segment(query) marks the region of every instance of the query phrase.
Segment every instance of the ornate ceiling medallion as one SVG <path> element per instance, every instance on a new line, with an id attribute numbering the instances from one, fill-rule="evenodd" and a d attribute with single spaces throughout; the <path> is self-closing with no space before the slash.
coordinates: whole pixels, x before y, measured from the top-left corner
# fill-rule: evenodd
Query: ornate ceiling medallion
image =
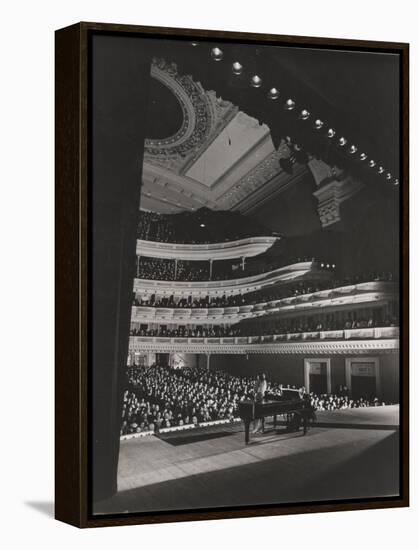
<path id="1" fill-rule="evenodd" d="M 151 76 L 167 87 L 175 96 L 181 106 L 183 114 L 183 121 L 179 130 L 172 136 L 161 139 L 147 139 L 145 143 L 145 161 L 151 164 L 159 165 L 181 174 L 183 167 L 197 157 L 200 153 L 219 133 L 237 112 L 237 108 L 229 102 L 216 97 L 215 91 L 204 91 L 200 83 L 195 82 L 190 75 L 183 76 L 178 74 L 177 67 L 174 63 L 169 63 L 162 59 L 153 59 L 151 70 Z"/>

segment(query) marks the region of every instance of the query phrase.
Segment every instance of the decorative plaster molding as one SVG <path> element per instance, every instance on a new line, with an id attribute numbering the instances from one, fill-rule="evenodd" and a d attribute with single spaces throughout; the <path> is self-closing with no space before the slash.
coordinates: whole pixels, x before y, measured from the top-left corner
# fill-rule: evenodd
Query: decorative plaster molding
<path id="1" fill-rule="evenodd" d="M 153 59 L 151 70 L 151 76 L 170 89 L 180 103 L 183 114 L 183 121 L 180 129 L 171 137 L 160 139 L 149 139 L 145 140 L 144 161 L 148 163 L 163 166 L 179 173 L 195 158 L 199 156 L 201 152 L 222 130 L 235 115 L 239 109 L 234 105 L 217 97 L 214 91 L 206 91 L 188 75 L 178 75 L 176 64 L 167 62 L 162 59 Z"/>
<path id="2" fill-rule="evenodd" d="M 318 188 L 337 179 L 341 176 L 342 172 L 341 170 L 331 166 L 319 159 L 312 157 L 307 164 L 312 174 L 316 184 Z"/>
<path id="3" fill-rule="evenodd" d="M 169 281 L 151 280 L 134 278 L 134 292 L 146 292 L 157 293 L 168 292 L 176 296 L 183 295 L 186 293 L 196 296 L 200 294 L 219 295 L 224 293 L 231 294 L 236 294 L 242 292 L 248 292 L 259 289 L 277 282 L 295 280 L 309 273 L 315 273 L 319 279 L 331 275 L 327 272 L 317 269 L 313 266 L 313 262 L 301 262 L 279 268 L 275 270 L 248 277 L 218 281 Z"/>
<path id="4" fill-rule="evenodd" d="M 156 242 L 145 240 L 137 240 L 137 245 L 136 250 L 137 256 L 143 256 L 156 258 L 173 259 L 191 260 L 195 261 L 200 260 L 216 260 L 245 258 L 261 254 L 267 251 L 280 238 L 273 236 L 251 237 L 238 240 L 218 243 L 202 244 L 183 244 Z"/>
<path id="5" fill-rule="evenodd" d="M 360 190 L 363 185 L 358 181 L 349 176 L 342 180 L 332 179 L 330 182 L 323 185 L 316 191 L 312 194 L 319 200 L 318 211 L 322 227 L 326 227 L 335 224 L 341 220 L 340 213 L 340 207 L 343 202 L 347 200 Z"/>
<path id="6" fill-rule="evenodd" d="M 307 355 L 356 355 L 372 352 L 376 354 L 394 354 L 399 352 L 399 339 L 372 340 L 342 341 L 327 342 L 323 341 L 309 342 L 287 343 L 237 344 L 230 344 L 210 343 L 209 340 L 220 340 L 218 339 L 206 339 L 208 343 L 192 343 L 190 339 L 185 338 L 180 342 L 174 342 L 170 339 L 158 338 L 153 343 L 153 337 L 151 342 L 145 341 L 139 342 L 136 337 L 130 337 L 129 352 L 147 352 L 151 351 L 163 353 L 174 352 L 213 354 L 267 354 L 290 355 L 302 354 Z"/>
<path id="7" fill-rule="evenodd" d="M 322 292 L 312 294 L 304 300 L 305 296 L 286 298 L 256 304 L 231 307 L 209 308 L 178 308 L 143 306 L 133 306 L 131 321 L 142 323 L 155 323 L 164 324 L 168 323 L 187 324 L 220 324 L 224 323 L 233 324 L 249 318 L 257 318 L 263 316 L 285 317 L 295 314 L 304 314 L 308 311 L 312 314 L 324 313 L 325 308 L 329 312 L 350 310 L 352 311 L 358 307 L 362 308 L 368 305 L 376 307 L 387 304 L 395 297 L 395 293 L 379 293 L 362 292 L 358 294 L 340 294 L 330 291 L 327 296 Z M 139 297 L 147 297 L 145 293 L 138 292 Z"/>
<path id="8" fill-rule="evenodd" d="M 360 190 L 364 186 L 361 182 L 348 175 L 341 169 L 331 166 L 319 159 L 311 157 L 307 165 L 311 172 L 318 189 L 313 194 L 319 200 L 318 209 L 319 216 L 322 226 L 325 227 L 335 224 L 341 220 L 340 213 L 340 207 L 342 203 L 351 197 Z"/>

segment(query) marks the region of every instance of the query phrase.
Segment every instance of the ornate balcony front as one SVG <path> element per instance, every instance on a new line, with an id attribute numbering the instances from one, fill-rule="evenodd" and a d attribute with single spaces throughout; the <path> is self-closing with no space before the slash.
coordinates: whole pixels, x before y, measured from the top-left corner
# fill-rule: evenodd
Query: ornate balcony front
<path id="1" fill-rule="evenodd" d="M 399 349 L 399 327 L 379 327 L 375 328 L 324 331 L 257 336 L 252 336 L 195 338 L 131 336 L 129 346 L 130 352 L 154 352 L 167 353 L 174 352 L 218 354 L 291 354 L 361 354 L 370 352 L 379 353 L 397 353 Z"/>
<path id="2" fill-rule="evenodd" d="M 265 237 L 249 237 L 238 240 L 225 242 L 204 244 L 181 244 L 161 242 L 156 242 L 145 240 L 137 240 L 137 245 L 136 250 L 137 256 L 143 256 L 155 258 L 200 261 L 237 259 L 255 256 L 266 252 L 281 237 L 273 236 L 267 236 Z"/>
<path id="3" fill-rule="evenodd" d="M 293 314 L 293 313 L 312 314 L 322 313 L 326 309 L 330 312 L 348 309 L 353 310 L 371 305 L 375 307 L 388 303 L 394 296 L 394 283 L 374 281 L 370 282 L 329 289 L 302 295 L 254 304 L 228 307 L 188 308 L 176 308 L 141 306 L 133 306 L 131 322 L 168 324 L 169 323 L 182 324 L 190 323 L 195 324 L 232 324 L 244 320 L 278 313 Z"/>
<path id="4" fill-rule="evenodd" d="M 330 278 L 330 273 L 319 270 L 316 266 L 315 262 L 309 261 L 304 261 L 281 267 L 274 270 L 246 277 L 223 280 L 195 281 L 167 281 L 135 278 L 134 283 L 134 293 L 150 294 L 157 293 L 178 296 L 182 296 L 190 294 L 194 296 L 205 295 L 215 296 L 222 294 L 234 294 L 245 293 L 260 289 L 281 282 L 287 282 L 299 279 L 310 273 L 315 275 L 320 279 Z"/>

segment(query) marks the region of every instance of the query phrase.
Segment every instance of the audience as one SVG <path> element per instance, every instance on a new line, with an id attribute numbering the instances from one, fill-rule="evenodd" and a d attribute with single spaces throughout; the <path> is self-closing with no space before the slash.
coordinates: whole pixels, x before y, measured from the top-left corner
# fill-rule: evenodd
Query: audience
<path id="1" fill-rule="evenodd" d="M 136 367 L 128 369 L 128 387 L 124 393 L 122 418 L 121 435 L 151 431 L 157 433 L 160 429 L 219 420 L 232 420 L 237 418 L 238 405 L 240 401 L 253 398 L 256 378 L 250 378 L 235 376 L 223 371 L 213 371 L 197 367 L 187 367 L 180 369 L 174 369 L 167 366 L 154 364 L 150 367 Z M 310 401 L 316 410 L 342 410 L 363 407 L 385 405 L 376 398 L 361 397 L 357 399 L 352 398 L 343 390 L 331 395 L 310 393 Z M 285 386 L 273 381 L 269 385 L 269 392 L 278 394 Z"/>
<path id="2" fill-rule="evenodd" d="M 344 281 L 340 280 L 316 281 L 302 281 L 263 288 L 259 290 L 243 294 L 215 296 L 205 296 L 193 297 L 191 294 L 186 297 L 176 297 L 173 295 L 156 297 L 156 294 L 137 298 L 134 295 L 133 306 L 163 307 L 172 308 L 212 308 L 239 307 L 243 305 L 253 305 L 261 303 L 266 303 L 286 298 L 302 296 L 328 289 L 333 289 L 342 286 L 347 286 L 353 284 L 355 279 L 359 282 L 361 275 L 351 280 L 348 279 Z M 392 280 L 391 274 L 386 274 L 386 279 L 381 278 L 377 279 L 377 275 L 371 274 L 362 276 L 363 281 Z M 381 277 L 385 275 L 381 273 Z"/>
<path id="3" fill-rule="evenodd" d="M 301 261 L 313 261 L 313 258 L 289 258 L 279 257 L 274 260 L 267 257 L 258 257 L 247 259 L 244 269 L 238 260 L 219 261 L 214 262 L 211 274 L 209 261 L 194 261 L 167 259 L 140 256 L 138 260 L 136 278 L 151 280 L 178 281 L 218 281 L 242 278 L 251 276 L 271 271 Z"/>
<path id="4" fill-rule="evenodd" d="M 155 258 L 140 256 L 137 263 L 137 278 L 149 280 L 180 281 L 219 281 L 244 278 L 272 271 L 285 266 L 300 262 L 315 262 L 313 257 L 286 257 L 282 255 L 275 256 L 268 253 L 264 253 L 255 257 L 247 258 L 244 267 L 238 259 L 214 261 L 211 271 L 209 261 L 195 261 Z M 248 294 L 248 300 L 257 300 L 261 298 L 270 301 L 286 296 L 295 296 L 313 293 L 326 288 L 333 288 L 374 281 L 393 281 L 393 273 L 378 273 L 375 272 L 355 275 L 347 278 L 323 281 L 302 281 L 291 286 L 287 285 L 274 289 L 267 288 Z"/>
<path id="5" fill-rule="evenodd" d="M 329 314 L 320 316 L 295 318 L 291 319 L 282 319 L 267 321 L 261 319 L 244 321 L 237 326 L 240 335 L 247 336 L 259 336 L 286 335 L 290 334 L 294 335 L 297 339 L 301 337 L 303 333 L 315 333 L 329 331 L 398 326 L 398 321 L 396 316 L 384 317 L 381 310 L 378 308 L 371 311 L 370 317 L 363 317 L 362 312 L 354 313 L 352 317 L 349 313 L 345 318 L 339 314 Z M 317 338 L 317 334 L 313 334 L 313 338 Z"/>
<path id="6" fill-rule="evenodd" d="M 152 212 L 141 211 L 137 234 L 139 239 L 157 242 L 196 244 L 204 244 L 238 240 L 248 237 L 272 235 L 272 231 L 256 221 L 237 212 L 225 211 L 213 211 L 207 208 L 202 208 L 194 212 L 182 212 L 178 214 L 160 214 Z"/>
<path id="7" fill-rule="evenodd" d="M 369 318 L 363 317 L 361 312 L 355 317 L 330 314 L 322 316 L 285 319 L 269 320 L 258 319 L 245 321 L 232 325 L 197 325 L 193 326 L 181 325 L 171 328 L 170 325 L 160 325 L 155 328 L 150 328 L 146 325 L 132 326 L 130 332 L 130 336 L 168 337 L 193 338 L 246 336 L 251 337 L 259 337 L 259 341 L 272 341 L 272 335 L 278 335 L 286 339 L 288 334 L 294 339 L 301 339 L 305 332 L 305 339 L 309 338 L 318 339 L 318 332 L 398 326 L 398 321 L 396 317 L 383 317 L 380 309 L 371 310 Z"/>
<path id="8" fill-rule="evenodd" d="M 218 325 L 206 326 L 197 326 L 193 328 L 181 325 L 177 328 L 169 328 L 164 325 L 162 325 L 157 328 L 152 329 L 146 328 L 131 328 L 130 332 L 130 336 L 146 336 L 169 337 L 178 337 L 182 338 L 201 337 L 205 338 L 208 337 L 231 337 L 240 335 L 240 332 L 237 326 L 222 326 Z"/>

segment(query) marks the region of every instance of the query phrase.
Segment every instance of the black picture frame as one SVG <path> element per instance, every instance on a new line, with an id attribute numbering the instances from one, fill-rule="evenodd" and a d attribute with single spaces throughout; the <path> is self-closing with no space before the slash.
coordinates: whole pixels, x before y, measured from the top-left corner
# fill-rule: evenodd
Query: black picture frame
<path id="1" fill-rule="evenodd" d="M 56 226 L 56 314 L 55 401 L 55 514 L 57 519 L 81 528 L 106 526 L 321 512 L 403 507 L 409 506 L 409 186 L 409 44 L 327 38 L 267 35 L 244 33 L 82 22 L 56 31 Z M 352 501 L 326 502 L 214 509 L 143 513 L 93 515 L 91 505 L 94 476 L 108 479 L 107 491 L 115 490 L 116 476 L 108 475 L 115 462 L 116 448 L 109 445 L 103 449 L 109 459 L 93 465 L 98 452 L 92 441 L 92 419 L 102 411 L 94 411 L 92 392 L 93 380 L 91 365 L 96 325 L 100 320 L 92 318 L 94 292 L 104 291 L 110 280 L 92 280 L 95 267 L 92 257 L 92 245 L 100 241 L 102 227 L 95 227 L 92 212 L 93 195 L 90 183 L 94 162 L 94 142 L 103 138 L 99 133 L 92 135 L 92 88 L 99 84 L 93 80 L 91 62 L 92 36 L 107 36 L 174 38 L 181 40 L 225 41 L 251 44 L 292 46 L 395 53 L 400 56 L 400 224 L 401 245 L 400 252 L 401 286 L 400 290 L 401 320 L 400 343 L 401 376 L 400 433 L 400 495 L 396 497 L 367 499 Z M 112 296 L 99 313 L 115 313 L 121 302 L 128 303 L 129 296 L 121 290 L 132 275 L 130 266 L 121 259 L 117 280 L 108 295 Z M 114 239 L 109 234 L 108 251 L 113 259 L 122 257 L 132 244 L 132 238 Z M 104 200 L 119 201 L 112 229 L 118 229 L 128 206 L 122 196 L 109 195 Z M 128 166 L 126 177 L 132 198 L 136 192 L 135 166 Z M 116 357 L 123 355 L 124 349 L 115 344 L 101 353 L 112 351 Z M 110 379 L 105 377 L 99 390 L 106 393 L 105 385 Z M 121 321 L 127 331 L 129 320 L 126 315 Z M 132 234 L 132 227 L 124 227 L 125 235 Z M 106 406 L 111 410 L 118 405 L 113 401 Z M 110 216 L 105 204 L 103 216 Z M 126 159 L 121 158 L 121 167 Z"/>

